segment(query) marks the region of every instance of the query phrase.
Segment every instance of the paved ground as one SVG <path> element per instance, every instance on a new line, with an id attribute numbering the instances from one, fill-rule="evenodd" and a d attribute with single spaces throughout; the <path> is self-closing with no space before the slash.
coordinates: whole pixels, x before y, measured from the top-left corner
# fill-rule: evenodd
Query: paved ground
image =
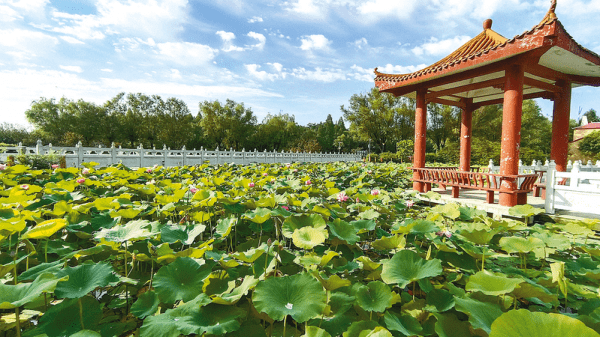
<path id="1" fill-rule="evenodd" d="M 503 217 L 510 217 L 507 210 L 511 207 L 502 206 L 498 205 L 498 193 L 495 193 L 495 197 L 494 204 L 486 204 L 486 191 L 476 190 L 471 190 L 461 189 L 459 198 L 452 198 L 451 192 L 451 188 L 444 190 L 438 188 L 434 188 L 433 191 L 440 194 L 441 198 L 438 200 L 431 200 L 420 197 L 424 201 L 430 202 L 433 204 L 442 204 L 454 202 L 486 211 L 490 215 L 496 218 Z M 556 210 L 556 214 L 548 216 L 575 219 L 600 219 L 600 216 L 596 214 L 584 213 L 560 210 Z M 531 196 L 533 195 L 529 193 L 527 203 L 534 207 L 544 209 L 545 201 L 540 198 Z"/>

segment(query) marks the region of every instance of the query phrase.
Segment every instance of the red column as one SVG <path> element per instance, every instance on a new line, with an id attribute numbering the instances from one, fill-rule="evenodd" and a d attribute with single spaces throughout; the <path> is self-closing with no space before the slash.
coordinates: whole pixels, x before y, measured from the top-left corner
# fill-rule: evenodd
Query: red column
<path id="1" fill-rule="evenodd" d="M 460 163 L 459 167 L 460 171 L 470 171 L 471 151 L 472 124 L 473 109 L 471 104 L 473 99 L 469 99 L 467 103 L 466 107 L 461 110 L 461 124 L 460 147 Z"/>
<path id="2" fill-rule="evenodd" d="M 560 93 L 555 97 L 553 115 L 552 128 L 551 159 L 555 160 L 557 171 L 565 172 L 567 166 L 570 112 L 571 98 L 571 81 L 560 80 L 555 84 L 561 88 Z"/>
<path id="3" fill-rule="evenodd" d="M 425 168 L 426 137 L 426 130 L 427 124 L 426 120 L 427 112 L 427 106 L 425 101 L 426 89 L 421 89 L 417 91 L 416 98 L 415 123 L 415 136 L 414 147 L 413 168 Z M 415 171 L 413 174 L 413 189 L 420 192 L 424 192 L 424 183 L 414 181 L 414 180 L 419 179 L 419 174 Z"/>
<path id="4" fill-rule="evenodd" d="M 500 174 L 505 175 L 518 175 L 518 170 L 520 138 L 522 115 L 524 72 L 522 65 L 512 65 L 506 69 L 504 88 L 503 117 L 502 128 L 501 156 L 500 165 Z M 522 198 L 511 192 L 518 188 L 516 179 L 504 179 L 501 184 L 499 196 L 499 203 L 503 206 L 515 206 L 518 198 L 522 202 Z"/>

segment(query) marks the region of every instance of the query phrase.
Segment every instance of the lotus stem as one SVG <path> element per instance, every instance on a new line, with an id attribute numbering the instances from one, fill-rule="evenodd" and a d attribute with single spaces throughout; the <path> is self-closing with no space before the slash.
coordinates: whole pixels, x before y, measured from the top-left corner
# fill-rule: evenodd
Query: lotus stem
<path id="1" fill-rule="evenodd" d="M 78 299 L 79 309 L 79 314 L 80 322 L 82 329 L 82 330 L 86 330 L 85 329 L 83 321 L 83 310 L 81 298 Z"/>
<path id="2" fill-rule="evenodd" d="M 485 254 L 486 253 L 482 254 L 482 271 L 485 270 L 484 264 L 485 262 Z"/>
<path id="3" fill-rule="evenodd" d="M 284 322 L 283 333 L 283 337 L 287 336 L 286 335 L 286 327 L 287 317 L 287 313 L 286 316 L 284 318 Z"/>
<path id="4" fill-rule="evenodd" d="M 150 279 L 149 290 L 152 290 L 153 274 L 154 274 L 153 272 L 154 266 L 153 259 L 151 259 L 151 272 Z"/>
<path id="5" fill-rule="evenodd" d="M 47 254 L 48 242 L 49 241 L 47 238 L 45 246 L 45 263 L 48 263 L 48 258 Z"/>
<path id="6" fill-rule="evenodd" d="M 17 266 L 16 261 L 20 236 L 19 236 L 16 244 L 15 245 L 15 252 L 13 258 L 13 274 L 14 284 L 17 285 Z M 21 337 L 20 316 L 20 310 L 18 306 L 15 308 L 16 328 L 16 335 L 17 337 Z M 12 235 L 10 235 L 9 238 L 9 247 L 12 240 Z"/>
<path id="7" fill-rule="evenodd" d="M 415 299 L 415 295 L 416 285 L 416 281 L 413 281 L 413 287 L 412 291 L 413 295 L 413 302 Z"/>

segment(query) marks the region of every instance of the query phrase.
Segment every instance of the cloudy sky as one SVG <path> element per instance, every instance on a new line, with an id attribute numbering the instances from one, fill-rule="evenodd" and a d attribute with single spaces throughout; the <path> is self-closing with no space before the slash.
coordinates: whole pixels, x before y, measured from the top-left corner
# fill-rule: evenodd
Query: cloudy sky
<path id="1" fill-rule="evenodd" d="M 232 99 L 252 108 L 260 122 L 267 113 L 287 113 L 295 115 L 300 124 L 323 121 L 328 113 L 336 119 L 341 115 L 340 106 L 347 103 L 352 94 L 366 92 L 373 87 L 373 69 L 378 66 L 382 72 L 403 73 L 415 71 L 440 59 L 482 31 L 482 23 L 487 17 L 494 20 L 493 29 L 508 39 L 529 29 L 540 21 L 549 7 L 550 0 L 189 0 L 0 0 L 0 122 L 27 124 L 24 114 L 34 99 L 45 97 L 82 99 L 100 104 L 121 92 L 139 92 L 183 99 L 195 115 L 201 101 Z M 558 0 L 557 15 L 572 36 L 585 47 L 600 53 L 599 22 L 600 0 Z M 573 92 L 572 117 L 576 118 L 579 110 L 600 109 L 600 88 L 577 88 Z M 551 114 L 551 102 L 539 101 L 545 115 Z"/>

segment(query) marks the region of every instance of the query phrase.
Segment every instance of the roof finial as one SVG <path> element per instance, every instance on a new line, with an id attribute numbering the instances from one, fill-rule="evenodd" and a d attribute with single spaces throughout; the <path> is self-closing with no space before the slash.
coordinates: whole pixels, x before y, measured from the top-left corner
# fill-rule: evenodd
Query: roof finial
<path id="1" fill-rule="evenodd" d="M 557 0 L 551 0 L 551 6 L 549 10 L 548 11 L 547 16 L 551 18 L 556 18 L 556 16 L 555 12 L 557 4 Z"/>
<path id="2" fill-rule="evenodd" d="M 487 19 L 483 22 L 483 26 L 484 30 L 491 29 L 492 25 L 492 19 Z"/>

